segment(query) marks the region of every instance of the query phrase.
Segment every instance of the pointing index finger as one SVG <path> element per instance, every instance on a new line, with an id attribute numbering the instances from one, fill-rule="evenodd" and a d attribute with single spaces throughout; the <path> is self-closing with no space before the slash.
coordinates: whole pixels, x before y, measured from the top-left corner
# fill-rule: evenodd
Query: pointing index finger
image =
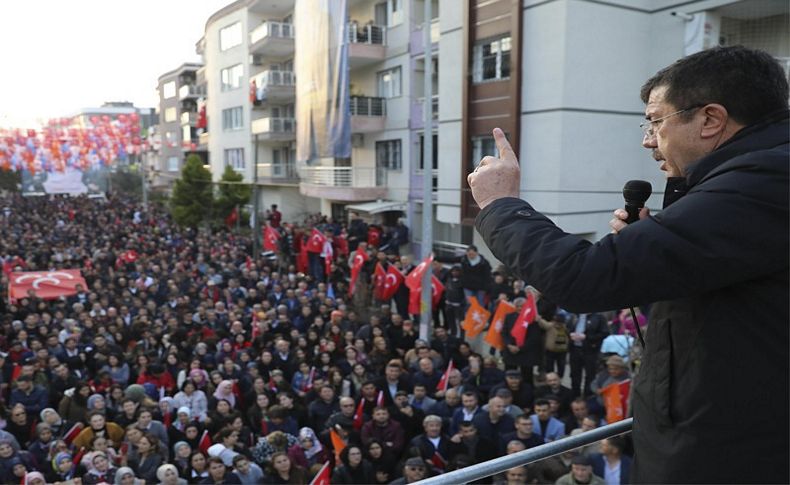
<path id="1" fill-rule="evenodd" d="M 512 148 L 503 131 L 499 128 L 494 128 L 493 133 L 494 139 L 499 152 L 499 158 L 503 160 L 512 161 L 517 163 L 517 158 Z"/>

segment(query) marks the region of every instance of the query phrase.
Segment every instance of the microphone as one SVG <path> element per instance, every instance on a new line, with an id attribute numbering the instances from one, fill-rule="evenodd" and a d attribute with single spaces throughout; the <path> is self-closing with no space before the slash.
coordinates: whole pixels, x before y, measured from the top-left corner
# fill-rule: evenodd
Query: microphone
<path id="1" fill-rule="evenodd" d="M 626 183 L 623 188 L 623 196 L 625 200 L 625 206 L 628 216 L 625 222 L 629 224 L 636 222 L 639 218 L 639 210 L 644 207 L 646 201 L 650 196 L 652 192 L 652 186 L 649 182 L 641 180 L 631 180 Z"/>

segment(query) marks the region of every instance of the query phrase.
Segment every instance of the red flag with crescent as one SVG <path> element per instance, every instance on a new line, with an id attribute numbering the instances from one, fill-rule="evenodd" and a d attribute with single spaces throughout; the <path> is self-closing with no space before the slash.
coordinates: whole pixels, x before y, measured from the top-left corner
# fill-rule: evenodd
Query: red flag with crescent
<path id="1" fill-rule="evenodd" d="M 406 278 L 406 286 L 412 290 L 418 290 L 422 285 L 422 278 L 424 274 L 430 266 L 433 260 L 433 254 L 431 254 L 421 262 L 410 272 Z"/>
<path id="2" fill-rule="evenodd" d="M 386 276 L 386 272 L 381 264 L 377 262 L 374 272 L 374 298 L 381 300 L 384 288 L 385 280 Z"/>
<path id="3" fill-rule="evenodd" d="M 349 296 L 354 292 L 357 280 L 360 272 L 365 262 L 368 261 L 369 257 L 365 251 L 355 250 L 351 258 L 351 275 L 349 287 Z"/>
<path id="4" fill-rule="evenodd" d="M 392 299 L 405 279 L 403 275 L 394 265 L 390 265 L 385 276 L 384 285 L 382 292 L 382 300 L 385 301 Z"/>
<path id="5" fill-rule="evenodd" d="M 53 300 L 65 296 L 74 296 L 77 292 L 77 286 L 81 285 L 83 289 L 87 289 L 87 284 L 81 274 L 80 270 L 59 270 L 57 271 L 11 272 L 9 279 L 9 299 L 16 300 L 28 297 L 28 293 L 32 291 L 36 297 L 46 300 Z"/>
<path id="6" fill-rule="evenodd" d="M 278 252 L 278 243 L 281 237 L 279 233 L 272 227 L 267 225 L 264 229 L 264 241 L 263 245 L 265 250 L 267 251 Z"/>
<path id="7" fill-rule="evenodd" d="M 316 229 L 313 229 L 307 243 L 307 251 L 314 253 L 321 253 L 323 249 L 326 238 L 321 232 Z"/>

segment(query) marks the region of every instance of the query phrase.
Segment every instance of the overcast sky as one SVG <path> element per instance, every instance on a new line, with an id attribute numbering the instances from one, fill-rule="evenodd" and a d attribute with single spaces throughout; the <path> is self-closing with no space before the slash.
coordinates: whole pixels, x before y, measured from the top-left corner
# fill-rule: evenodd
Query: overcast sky
<path id="1" fill-rule="evenodd" d="M 96 107 L 107 101 L 131 101 L 141 107 L 154 107 L 157 102 L 155 92 L 158 76 L 185 62 L 201 61 L 195 50 L 195 44 L 202 37 L 206 19 L 232 0 L 0 0 L 0 61 L 2 65 L 0 83 L 0 126 L 27 126 L 38 119 L 68 116 L 85 107 Z"/>

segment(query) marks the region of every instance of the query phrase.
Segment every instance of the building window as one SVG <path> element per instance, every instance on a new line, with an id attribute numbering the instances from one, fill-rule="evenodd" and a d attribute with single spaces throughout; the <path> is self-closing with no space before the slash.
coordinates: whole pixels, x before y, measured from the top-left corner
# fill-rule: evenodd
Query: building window
<path id="1" fill-rule="evenodd" d="M 510 70 L 510 62 L 511 40 L 510 36 L 493 40 L 491 40 L 475 45 L 473 51 L 473 78 L 474 82 L 481 82 L 505 79 L 509 78 Z"/>
<path id="2" fill-rule="evenodd" d="M 238 88 L 240 87 L 244 71 L 242 64 L 238 64 L 221 70 L 221 91 L 227 91 Z"/>
<path id="3" fill-rule="evenodd" d="M 236 148 L 232 149 L 224 149 L 224 162 L 226 166 L 230 166 L 236 170 L 242 170 L 245 168 L 244 157 L 244 153 L 242 148 Z"/>
<path id="4" fill-rule="evenodd" d="M 376 166 L 392 170 L 401 170 L 402 166 L 401 159 L 401 139 L 391 140 L 377 141 L 375 145 L 376 147 Z"/>
<path id="5" fill-rule="evenodd" d="M 165 109 L 164 116 L 164 121 L 168 123 L 173 122 L 175 122 L 177 118 L 177 109 L 174 107 L 170 107 Z"/>
<path id="6" fill-rule="evenodd" d="M 169 99 L 176 96 L 176 83 L 175 81 L 171 81 L 166 83 L 163 85 L 163 95 L 164 99 Z"/>
<path id="7" fill-rule="evenodd" d="M 175 156 L 173 156 L 168 158 L 167 163 L 167 170 L 171 172 L 178 171 L 179 169 L 179 157 Z"/>
<path id="8" fill-rule="evenodd" d="M 376 25 L 391 27 L 401 24 L 403 21 L 403 0 L 386 0 L 375 5 L 374 10 L 375 21 Z"/>
<path id="9" fill-rule="evenodd" d="M 230 108 L 222 110 L 222 126 L 223 130 L 227 131 L 234 130 L 239 130 L 243 128 L 243 114 L 242 107 L 238 107 Z"/>
<path id="10" fill-rule="evenodd" d="M 183 126 L 182 129 L 182 141 L 187 143 L 192 141 L 192 132 L 193 128 L 190 126 Z"/>
<path id="11" fill-rule="evenodd" d="M 400 66 L 395 68 L 377 73 L 378 95 L 385 98 L 393 98 L 401 95 L 401 70 Z"/>
<path id="12" fill-rule="evenodd" d="M 473 171 L 478 165 L 484 156 L 491 156 L 498 157 L 498 152 L 494 138 L 491 136 L 479 136 L 472 138 L 472 145 L 471 166 L 469 171 Z"/>
<path id="13" fill-rule="evenodd" d="M 432 157 L 433 161 L 432 166 L 433 170 L 438 170 L 438 134 L 434 133 L 432 139 Z M 424 134 L 421 133 L 419 136 L 419 163 L 418 170 L 421 171 L 424 169 Z"/>
<path id="14" fill-rule="evenodd" d="M 240 21 L 233 24 L 220 30 L 220 50 L 224 51 L 241 44 L 242 42 L 242 27 Z"/>

